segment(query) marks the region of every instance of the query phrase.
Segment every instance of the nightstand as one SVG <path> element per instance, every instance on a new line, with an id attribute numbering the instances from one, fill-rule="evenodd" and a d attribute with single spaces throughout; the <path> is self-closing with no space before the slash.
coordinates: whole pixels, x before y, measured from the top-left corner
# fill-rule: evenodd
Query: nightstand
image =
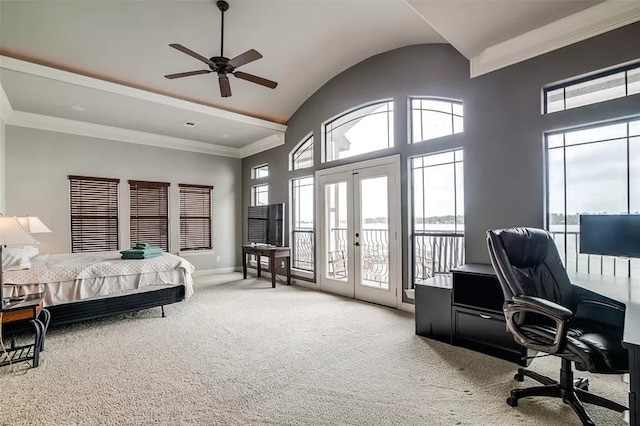
<path id="1" fill-rule="evenodd" d="M 0 313 L 2 316 L 1 327 L 2 325 L 2 335 L 4 340 L 7 353 L 0 351 L 0 366 L 4 366 L 10 363 L 17 363 L 31 360 L 33 369 L 39 365 L 39 355 L 41 350 L 44 350 L 44 342 L 50 319 L 50 314 L 47 310 L 43 308 L 43 301 L 41 295 L 28 295 L 18 300 L 4 300 L 3 307 Z M 35 335 L 33 344 L 28 344 L 16 346 L 14 337 L 17 332 L 24 331 L 26 323 L 30 323 L 33 328 Z M 5 338 L 10 335 L 11 337 L 10 342 L 8 345 Z"/>

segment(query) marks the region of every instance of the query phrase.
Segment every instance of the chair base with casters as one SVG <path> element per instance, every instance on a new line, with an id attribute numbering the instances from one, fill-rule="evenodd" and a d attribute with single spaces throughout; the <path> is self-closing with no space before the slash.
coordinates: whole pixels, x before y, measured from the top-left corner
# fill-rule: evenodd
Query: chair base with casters
<path id="1" fill-rule="evenodd" d="M 622 413 L 629 408 L 615 402 L 589 392 L 588 389 L 589 384 L 588 379 L 581 378 L 574 380 L 573 373 L 570 360 L 562 359 L 562 366 L 560 372 L 560 382 L 521 367 L 513 378 L 518 381 L 523 381 L 525 376 L 533 379 L 544 385 L 527 388 L 519 388 L 511 390 L 511 395 L 506 401 L 509 406 L 516 407 L 518 404 L 518 400 L 526 397 L 539 396 L 561 398 L 563 402 L 571 406 L 584 425 L 596 425 L 585 410 L 583 403 L 588 403 L 603 407 Z"/>

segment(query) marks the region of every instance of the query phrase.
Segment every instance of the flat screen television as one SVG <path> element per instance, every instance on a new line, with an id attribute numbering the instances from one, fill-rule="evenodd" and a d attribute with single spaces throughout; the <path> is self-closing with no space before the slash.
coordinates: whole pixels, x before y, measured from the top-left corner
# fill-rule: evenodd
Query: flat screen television
<path id="1" fill-rule="evenodd" d="M 580 253 L 603 255 L 629 257 L 640 257 L 640 214 L 618 215 L 598 215 L 600 214 L 588 215 L 580 215 Z"/>
<path id="2" fill-rule="evenodd" d="M 284 246 L 284 203 L 274 204 L 248 207 L 248 242 L 254 244 L 262 244 L 280 247 Z"/>

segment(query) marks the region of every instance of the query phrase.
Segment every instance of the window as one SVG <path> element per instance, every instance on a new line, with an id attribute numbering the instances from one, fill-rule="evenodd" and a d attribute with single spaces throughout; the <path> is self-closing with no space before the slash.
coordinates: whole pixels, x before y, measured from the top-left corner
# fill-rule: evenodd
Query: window
<path id="1" fill-rule="evenodd" d="M 463 102 L 438 99 L 425 99 L 413 98 L 410 100 L 411 106 L 411 143 L 416 143 L 440 137 L 463 132 Z"/>
<path id="2" fill-rule="evenodd" d="M 130 240 L 132 245 L 139 242 L 144 242 L 161 248 L 165 251 L 169 251 L 168 234 L 168 191 L 169 183 L 140 181 L 130 180 Z"/>
<path id="3" fill-rule="evenodd" d="M 640 94 L 640 62 L 632 65 L 617 68 L 560 84 L 550 86 L 544 89 L 544 113 L 550 113 L 570 109 L 636 94 Z"/>
<path id="4" fill-rule="evenodd" d="M 262 185 L 257 185 L 252 187 L 252 196 L 251 205 L 255 206 L 262 205 L 268 205 L 268 184 L 264 184 Z"/>
<path id="5" fill-rule="evenodd" d="M 411 158 L 411 192 L 412 211 L 413 283 L 429 278 L 439 273 L 448 273 L 451 269 L 464 263 L 464 201 L 463 178 L 463 150 L 442 153 Z"/>
<path id="6" fill-rule="evenodd" d="M 252 168 L 252 174 L 251 178 L 253 179 L 257 179 L 261 178 L 268 177 L 269 171 L 268 165 L 265 165 L 267 164 L 255 167 Z"/>
<path id="7" fill-rule="evenodd" d="M 640 277 L 640 260 L 583 254 L 579 253 L 579 215 L 585 213 L 636 214 L 640 212 L 640 119 L 629 121 L 620 121 L 602 125 L 588 126 L 568 131 L 546 134 L 547 174 L 547 229 L 551 232 L 567 270 L 602 275 Z"/>
<path id="8" fill-rule="evenodd" d="M 393 132 L 393 101 L 385 101 L 368 105 L 347 113 L 325 124 L 324 129 L 325 147 L 324 158 L 326 162 L 350 157 L 361 154 L 385 149 L 394 146 Z"/>
<path id="9" fill-rule="evenodd" d="M 193 250 L 203 250 L 212 248 L 212 243 L 211 230 L 212 226 L 211 211 L 212 200 L 211 196 L 213 188 L 212 186 L 179 184 L 180 212 L 180 251 Z"/>
<path id="10" fill-rule="evenodd" d="M 311 167 L 314 165 L 314 157 L 313 153 L 314 145 L 314 140 L 312 135 L 310 135 L 291 153 L 290 166 L 290 170 L 296 170 Z"/>
<path id="11" fill-rule="evenodd" d="M 314 234 L 314 179 L 312 176 L 291 180 L 292 228 L 291 237 L 292 257 L 292 268 L 309 271 L 314 271 L 314 255 L 315 251 Z"/>
<path id="12" fill-rule="evenodd" d="M 119 229 L 118 224 L 118 191 L 119 179 L 115 179 L 95 177 L 69 176 L 70 186 L 71 245 L 72 253 L 118 250 Z"/>

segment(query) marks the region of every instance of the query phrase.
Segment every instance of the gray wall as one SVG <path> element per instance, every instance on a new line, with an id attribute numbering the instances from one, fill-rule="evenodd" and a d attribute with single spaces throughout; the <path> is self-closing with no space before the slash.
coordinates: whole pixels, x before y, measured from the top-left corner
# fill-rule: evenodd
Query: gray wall
<path id="1" fill-rule="evenodd" d="M 53 232 L 49 234 L 37 234 L 41 252 L 54 253 L 70 252 L 69 186 L 68 175 L 100 176 L 121 179 L 119 192 L 120 226 L 120 248 L 129 247 L 129 179 L 171 182 L 169 199 L 170 229 L 170 251 L 176 253 L 179 249 L 179 196 L 177 183 L 213 185 L 213 251 L 183 255 L 199 270 L 207 270 L 234 267 L 240 264 L 241 223 L 239 214 L 241 181 L 240 160 L 223 157 L 120 142 L 12 126 L 6 126 L 6 205 L 8 214 L 38 216 Z M 215 261 L 220 255 L 220 262 Z"/>
<path id="2" fill-rule="evenodd" d="M 0 117 L 0 213 L 5 213 L 5 185 L 6 179 L 5 175 L 6 165 L 6 126 L 3 120 Z"/>
<path id="3" fill-rule="evenodd" d="M 407 172 L 407 159 L 411 156 L 460 147 L 464 147 L 466 262 L 489 263 L 484 236 L 487 229 L 511 226 L 544 226 L 544 163 L 543 132 L 640 113 L 640 95 L 547 115 L 541 115 L 541 88 L 547 84 L 640 58 L 640 44 L 630 41 L 640 39 L 640 22 L 631 25 L 486 75 L 469 79 L 469 62 L 449 45 L 419 45 L 402 48 L 371 57 L 338 75 L 322 87 L 303 104 L 289 121 L 285 145 L 243 160 L 243 219 L 250 200 L 250 188 L 255 181 L 250 181 L 250 168 L 258 164 L 269 163 L 271 176 L 262 180 L 270 184 L 270 202 L 288 202 L 289 179 L 296 176 L 308 175 L 321 168 L 399 153 L 402 158 L 402 227 L 405 240 L 403 246 L 403 281 L 406 288 L 409 272 L 409 220 Z M 391 97 L 395 102 L 395 148 L 324 165 L 320 164 L 321 124 L 335 115 L 364 103 Z M 408 121 L 406 111 L 408 96 L 436 96 L 464 100 L 465 133 L 414 145 L 407 144 Z M 310 131 L 314 132 L 316 168 L 288 173 L 287 160 L 289 152 Z"/>
<path id="4" fill-rule="evenodd" d="M 406 189 L 408 158 L 417 154 L 461 147 L 465 141 L 460 134 L 442 138 L 428 143 L 408 145 L 408 126 L 401 123 L 407 123 L 408 96 L 432 96 L 462 100 L 466 97 L 469 81 L 469 62 L 451 46 L 443 44 L 431 44 L 406 47 L 374 56 L 345 71 L 328 82 L 306 101 L 289 120 L 284 145 L 248 158 L 243 159 L 243 217 L 246 217 L 246 209 L 250 202 L 250 187 L 257 183 L 269 182 L 269 203 L 289 202 L 289 179 L 296 177 L 313 175 L 314 171 L 347 163 L 396 154 L 401 154 L 401 172 L 402 186 Z M 395 146 L 389 149 L 321 165 L 321 124 L 331 118 L 356 106 L 382 99 L 393 99 L 395 120 L 394 133 Z M 312 130 L 314 135 L 314 149 L 315 167 L 293 172 L 288 172 L 288 154 Z M 251 181 L 251 168 L 262 163 L 269 163 L 269 178 Z M 407 191 L 402 192 L 402 230 L 404 235 L 408 235 L 408 224 Z M 403 254 L 403 279 L 406 283 L 408 258 Z M 403 253 L 408 253 L 409 241 L 406 237 L 403 242 Z M 246 241 L 246 220 L 243 220 L 244 230 L 243 236 Z"/>

